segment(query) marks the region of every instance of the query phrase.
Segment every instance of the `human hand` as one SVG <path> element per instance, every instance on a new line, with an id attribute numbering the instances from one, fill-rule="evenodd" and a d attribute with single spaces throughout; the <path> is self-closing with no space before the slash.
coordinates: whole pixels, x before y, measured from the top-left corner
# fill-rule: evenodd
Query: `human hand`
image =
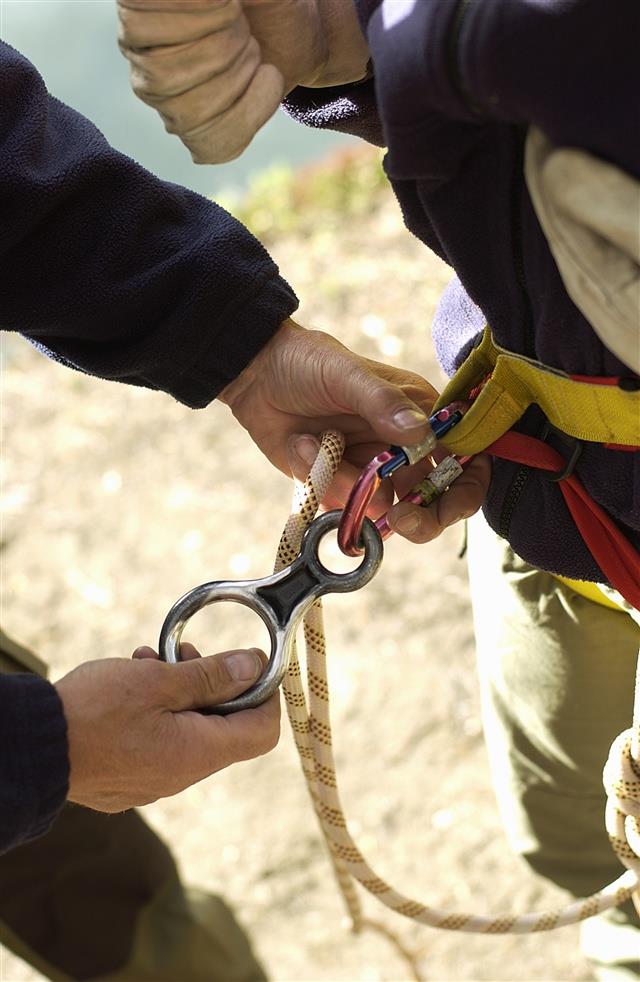
<path id="1" fill-rule="evenodd" d="M 346 437 L 345 457 L 323 503 L 326 508 L 342 508 L 362 467 L 389 444 L 412 445 L 423 441 L 429 432 L 427 417 L 439 393 L 419 375 L 360 357 L 323 332 L 306 331 L 289 319 L 245 370 L 218 398 L 227 403 L 263 453 L 283 472 L 304 480 L 320 446 L 317 436 L 327 429 L 339 429 Z M 490 461 L 486 455 L 477 455 L 448 492 L 426 508 L 398 502 L 387 515 L 392 529 L 415 543 L 430 541 L 442 532 L 444 528 L 477 512 L 486 496 L 490 477 Z M 392 506 L 394 491 L 401 498 L 432 469 L 427 460 L 410 467 L 400 468 L 373 499 L 368 514 L 374 519 Z"/>
<path id="2" fill-rule="evenodd" d="M 446 528 L 470 517 L 480 509 L 487 495 L 491 474 L 491 458 L 486 454 L 477 454 L 447 491 L 426 507 L 398 501 L 387 513 L 387 520 L 391 529 L 412 542 L 419 544 L 431 541 L 439 536 Z M 431 468 L 429 463 L 422 462 L 411 468 L 403 468 L 394 475 L 393 481 L 398 499 L 402 497 L 422 479 Z M 433 456 L 438 462 L 446 456 L 446 452 L 439 447 Z"/>
<path id="3" fill-rule="evenodd" d="M 285 95 L 297 85 L 324 86 L 356 81 L 365 75 L 369 55 L 352 0 L 118 0 L 120 49 L 130 62 L 131 83 L 136 96 L 158 110 L 167 130 L 178 135 L 197 163 L 220 163 L 237 157 L 278 107 Z"/>
<path id="4" fill-rule="evenodd" d="M 279 699 L 277 694 L 259 707 L 226 716 L 204 715 L 194 710 L 215 705 L 240 694 L 256 681 L 264 669 L 265 656 L 256 650 L 227 652 L 200 659 L 193 645 L 181 645 L 182 662 L 173 666 L 160 661 L 151 648 L 136 649 L 133 661 L 112 658 L 83 663 L 55 684 L 63 704 L 68 733 L 70 772 L 68 799 L 102 812 L 118 812 L 170 796 L 233 763 L 265 754 L 276 745 L 279 733 Z"/>
<path id="5" fill-rule="evenodd" d="M 437 396 L 436 390 L 418 375 L 364 358 L 349 350 L 328 334 L 304 329 L 288 319 L 241 374 L 219 395 L 270 461 L 287 475 L 305 476 L 316 454 L 318 443 L 312 438 L 327 429 L 339 429 L 345 436 L 347 450 L 325 503 L 328 508 L 342 505 L 362 467 L 376 454 L 391 444 L 412 445 L 427 439 L 431 431 L 426 417 Z M 378 497 L 378 504 L 391 504 L 389 488 Z"/>
<path id="6" fill-rule="evenodd" d="M 479 510 L 486 496 L 491 476 L 491 461 L 487 454 L 479 454 L 465 467 L 464 471 L 444 494 L 440 495 L 427 507 L 404 502 L 400 500 L 433 470 L 430 457 L 410 467 L 404 467 L 396 471 L 382 486 L 371 502 L 366 515 L 374 521 L 385 513 L 389 527 L 398 534 L 417 544 L 429 542 L 436 538 L 448 527 L 471 516 Z M 306 462 L 303 462 L 292 446 L 288 454 L 292 473 L 299 481 L 304 481 L 319 449 L 320 440 L 308 434 L 298 438 L 305 448 Z M 328 508 L 339 508 L 345 505 L 350 489 L 342 482 L 333 484 L 323 503 Z M 442 447 L 436 447 L 431 456 L 438 463 L 448 455 Z M 392 507 L 394 495 L 399 499 Z"/>

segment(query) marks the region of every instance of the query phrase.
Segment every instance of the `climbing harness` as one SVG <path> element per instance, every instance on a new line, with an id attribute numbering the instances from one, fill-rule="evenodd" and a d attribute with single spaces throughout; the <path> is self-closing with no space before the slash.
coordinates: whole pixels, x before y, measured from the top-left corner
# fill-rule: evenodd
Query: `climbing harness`
<path id="1" fill-rule="evenodd" d="M 640 378 L 594 378 L 571 376 L 523 356 L 509 352 L 495 344 L 487 327 L 480 344 L 472 351 L 444 390 L 435 406 L 436 410 L 456 400 L 467 400 L 468 407 L 460 421 L 440 439 L 449 452 L 468 455 L 484 451 L 496 457 L 538 469 L 556 482 L 579 531 L 606 578 L 633 608 L 640 609 L 640 556 L 609 516 L 589 495 L 573 471 L 584 442 L 598 443 L 620 452 L 637 452 L 640 448 Z M 539 440 L 511 429 L 531 404 L 539 406 L 548 421 Z M 566 458 L 546 442 L 550 435 L 557 437 L 568 450 Z"/>
<path id="2" fill-rule="evenodd" d="M 471 392 L 475 392 L 475 397 L 463 418 L 440 440 L 451 452 L 469 454 L 486 450 L 519 420 L 530 405 L 537 404 L 551 424 L 568 438 L 633 449 L 640 447 L 640 378 L 591 378 L 571 376 L 524 356 L 507 351 L 495 343 L 487 326 L 479 346 L 474 348 L 445 388 L 435 406 L 436 411 L 456 400 L 468 400 Z"/>

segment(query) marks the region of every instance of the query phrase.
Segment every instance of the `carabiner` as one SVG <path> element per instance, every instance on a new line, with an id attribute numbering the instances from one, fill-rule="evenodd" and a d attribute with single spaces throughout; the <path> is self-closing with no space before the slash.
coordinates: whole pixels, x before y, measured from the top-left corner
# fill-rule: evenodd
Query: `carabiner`
<path id="1" fill-rule="evenodd" d="M 401 466 L 412 465 L 423 459 L 434 449 L 436 442 L 461 420 L 470 404 L 459 401 L 444 407 L 429 418 L 431 432 L 421 443 L 413 446 L 393 446 L 373 458 L 357 479 L 348 498 L 338 530 L 338 544 L 344 554 L 354 557 L 362 554 L 361 532 L 367 508 L 382 482 Z M 430 488 L 426 484 L 421 493 L 420 484 L 401 500 L 424 505 L 446 489 L 459 473 L 452 477 L 453 467 L 440 470 L 444 461 L 424 480 L 437 482 Z M 384 519 L 380 519 L 375 523 L 384 538 L 388 537 L 392 531 Z M 442 475 L 449 479 L 445 486 L 441 481 Z M 455 461 L 455 458 L 449 457 L 446 461 Z"/>
<path id="2" fill-rule="evenodd" d="M 447 456 L 424 478 L 399 501 L 426 507 L 434 500 L 448 490 L 452 483 L 462 474 L 465 466 L 473 457 L 458 458 L 451 456 Z M 374 523 L 382 538 L 385 541 L 393 532 L 388 523 L 387 516 L 383 515 Z"/>
<path id="3" fill-rule="evenodd" d="M 200 710 L 205 713 L 225 714 L 257 706 L 269 698 L 281 683 L 288 667 L 297 629 L 305 613 L 320 596 L 334 592 L 349 592 L 359 589 L 371 580 L 379 568 L 383 555 L 382 539 L 374 524 L 367 519 L 362 523 L 361 533 L 364 545 L 364 559 L 355 570 L 342 574 L 329 571 L 321 563 L 318 554 L 319 543 L 326 533 L 338 527 L 343 512 L 337 510 L 319 515 L 305 532 L 299 554 L 292 563 L 277 573 L 261 579 L 240 581 L 215 581 L 195 587 L 176 602 L 167 615 L 161 630 L 159 645 L 160 658 L 174 664 L 180 661 L 180 639 L 187 623 L 203 606 L 222 601 L 233 601 L 248 607 L 260 616 L 268 630 L 271 642 L 270 660 L 264 673 L 254 685 L 240 696 L 209 709 Z"/>

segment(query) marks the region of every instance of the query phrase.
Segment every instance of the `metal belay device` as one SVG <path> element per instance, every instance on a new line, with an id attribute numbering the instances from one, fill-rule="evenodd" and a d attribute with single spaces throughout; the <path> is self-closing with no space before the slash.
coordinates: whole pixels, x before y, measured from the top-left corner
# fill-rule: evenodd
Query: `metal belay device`
<path id="1" fill-rule="evenodd" d="M 281 684 L 289 666 L 297 630 L 305 614 L 317 599 L 325 594 L 355 591 L 367 584 L 379 569 L 383 556 L 382 538 L 373 523 L 367 519 L 363 524 L 361 533 L 365 557 L 356 569 L 342 574 L 328 571 L 320 561 L 318 554 L 321 538 L 339 527 L 342 511 L 336 510 L 319 515 L 306 530 L 298 555 L 290 565 L 268 577 L 241 581 L 215 581 L 195 587 L 177 601 L 166 616 L 161 632 L 159 646 L 161 658 L 170 663 L 178 663 L 181 636 L 189 620 L 205 606 L 225 601 L 240 603 L 260 616 L 269 632 L 271 648 L 268 666 L 258 682 L 241 695 L 204 712 L 224 714 L 255 707 L 270 697 Z"/>

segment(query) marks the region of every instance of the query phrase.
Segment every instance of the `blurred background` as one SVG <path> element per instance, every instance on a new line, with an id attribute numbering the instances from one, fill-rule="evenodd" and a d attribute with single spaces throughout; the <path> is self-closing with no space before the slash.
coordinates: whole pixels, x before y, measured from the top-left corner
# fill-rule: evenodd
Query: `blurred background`
<path id="1" fill-rule="evenodd" d="M 50 363 L 20 339 L 4 334 L 2 396 L 2 583 L 4 628 L 47 660 L 54 680 L 85 659 L 128 655 L 139 643 L 155 644 L 164 615 L 176 598 L 200 581 L 268 575 L 289 509 L 291 482 L 268 465 L 220 404 L 194 413 L 161 394 L 95 380 Z M 346 812 L 359 845 L 381 875 L 415 899 L 438 906 L 498 913 L 544 908 L 563 899 L 531 877 L 509 853 L 500 828 L 484 754 L 474 667 L 473 636 L 464 561 L 458 558 L 462 532 L 452 528 L 437 542 L 421 548 L 390 539 L 382 571 L 358 594 L 332 597 L 325 603 L 336 752 Z M 218 167 L 196 167 L 177 139 L 167 135 L 155 113 L 135 100 L 128 87 L 127 67 L 117 48 L 114 0 L 0 0 L 0 35 L 35 62 L 52 93 L 91 118 L 114 145 L 158 175 L 218 198 L 233 195 L 235 212 L 265 243 L 301 299 L 299 322 L 328 331 L 368 357 L 412 367 L 437 386 L 443 381 L 429 343 L 429 322 L 451 272 L 407 233 L 381 170 L 379 155 L 348 139 L 305 130 L 278 113 L 238 161 Z M 274 982 L 405 980 L 406 968 L 391 946 L 379 935 L 350 936 L 285 722 L 280 747 L 266 758 L 233 767 L 179 796 L 144 808 L 145 818 L 172 844 L 187 883 L 224 895 L 247 928 Z M 540 937 L 479 937 L 431 931 L 393 917 L 366 895 L 365 911 L 391 925 L 420 957 L 423 977 L 434 980 L 549 980 L 589 978 L 572 928 Z M 202 613 L 188 636 L 206 652 L 267 641 L 249 612 L 235 606 Z M 42 976 L 0 947 L 0 982 L 37 982 Z"/>
<path id="2" fill-rule="evenodd" d="M 135 98 L 128 85 L 128 64 L 117 47 L 117 20 L 115 0 L 0 0 L 0 37 L 23 53 L 36 65 L 52 94 L 88 117 L 96 124 L 111 144 L 162 178 L 178 183 L 208 196 L 241 191 L 254 174 L 273 164 L 284 163 L 295 166 L 314 160 L 336 147 L 355 143 L 351 137 L 317 131 L 304 130 L 281 112 L 276 113 L 238 160 L 215 167 L 200 167 L 192 163 L 190 155 L 177 138 L 168 138 L 160 118 Z"/>

